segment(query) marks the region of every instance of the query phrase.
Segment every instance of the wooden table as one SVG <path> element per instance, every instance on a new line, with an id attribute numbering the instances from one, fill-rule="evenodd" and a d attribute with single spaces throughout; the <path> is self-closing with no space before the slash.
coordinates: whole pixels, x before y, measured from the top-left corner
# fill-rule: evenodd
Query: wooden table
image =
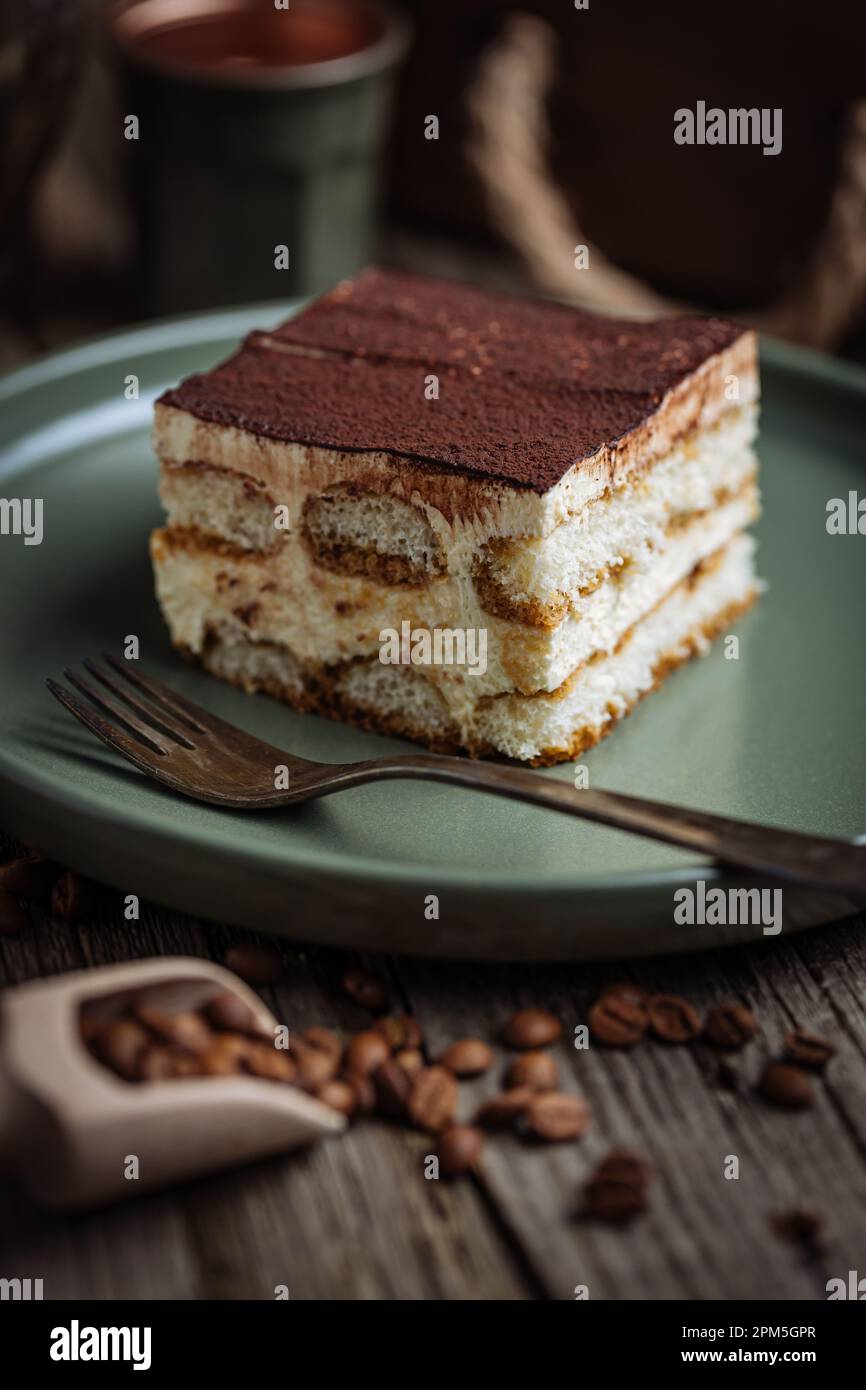
<path id="1" fill-rule="evenodd" d="M 470 966 L 387 959 L 368 963 L 389 981 L 395 1005 L 421 1018 L 431 1055 L 461 1035 L 492 1037 L 515 1007 L 542 1006 L 561 1016 L 568 1039 L 602 984 L 624 977 L 688 997 L 703 1013 L 715 1002 L 739 998 L 759 1012 L 763 1036 L 734 1062 L 742 1077 L 735 1092 L 718 1083 L 719 1055 L 704 1046 L 673 1048 L 649 1041 L 633 1052 L 558 1050 L 567 1086 L 588 1096 L 595 1126 L 582 1144 L 533 1150 L 511 1135 L 490 1141 L 479 1177 L 454 1183 L 426 1181 L 422 1173 L 431 1138 L 366 1119 L 339 1141 L 103 1211 L 66 1218 L 43 1214 L 10 1187 L 0 1189 L 0 1276 L 43 1277 L 48 1298 L 273 1298 L 275 1285 L 288 1284 L 291 1297 L 320 1299 L 573 1298 L 576 1285 L 587 1285 L 590 1298 L 823 1298 L 827 1279 L 866 1266 L 866 945 L 861 919 L 754 946 L 628 966 Z M 27 935 L 0 940 L 0 984 L 126 959 L 184 953 L 221 960 L 229 943 L 245 934 L 146 905 L 138 923 L 125 922 L 119 910 L 77 930 L 52 924 L 36 909 Z M 357 956 L 287 943 L 285 984 L 262 993 L 275 1014 L 295 1029 L 317 1023 L 355 1031 L 366 1016 L 342 995 L 338 981 Z M 827 1034 L 839 1047 L 813 1109 L 797 1115 L 774 1111 L 753 1092 L 761 1066 L 793 1023 Z M 615 1143 L 643 1149 L 657 1167 L 650 1212 L 623 1231 L 579 1220 L 581 1187 L 595 1162 Z M 440 273 L 466 274 L 482 282 L 516 287 L 515 271 L 493 255 L 470 259 L 433 243 L 401 238 L 383 259 Z M 78 325 L 62 313 L 33 324 L 0 323 L 0 360 L 4 367 L 78 333 L 108 326 L 99 318 Z M 813 1209 L 826 1219 L 825 1249 L 814 1259 L 772 1233 L 770 1216 L 799 1208 Z M 462 1087 L 466 1115 L 497 1078 Z M 739 1157 L 739 1179 L 724 1178 L 728 1155 Z M 0 840 L 0 853 L 11 858 L 14 842 Z"/>
<path id="2" fill-rule="evenodd" d="M 823 1298 L 826 1279 L 866 1267 L 866 943 L 860 920 L 754 946 L 628 966 L 491 966 L 380 959 L 362 961 L 387 982 L 395 1005 L 421 1019 L 431 1055 L 461 1035 L 494 1038 L 503 1020 L 517 1007 L 544 1006 L 563 1019 L 566 1041 L 556 1049 L 567 1089 L 580 1089 L 591 1102 L 595 1125 L 582 1143 L 535 1149 L 511 1134 L 491 1138 L 477 1179 L 428 1181 L 422 1175 L 431 1137 L 371 1119 L 360 1120 L 344 1137 L 313 1149 L 131 1201 L 120 1207 L 68 1217 L 42 1213 L 13 1187 L 0 1187 L 0 1276 L 42 1277 L 47 1298 L 271 1299 L 278 1284 L 300 1299 L 572 1299 L 576 1285 L 587 1285 L 590 1298 Z M 685 995 L 702 1011 L 727 998 L 751 1003 L 761 1019 L 762 1037 L 732 1061 L 742 1078 L 735 1092 L 718 1083 L 719 1054 L 706 1046 L 671 1047 L 649 1041 L 630 1052 L 572 1049 L 567 1041 L 602 985 L 621 977 Z M 0 940 L 0 980 L 5 984 L 120 960 L 182 953 L 222 960 L 228 945 L 249 935 L 144 904 L 139 922 L 125 922 L 118 907 L 76 929 L 52 923 L 35 907 L 27 933 Z M 351 1031 L 368 1018 L 339 988 L 343 971 L 360 963 L 354 954 L 284 943 L 285 984 L 261 992 L 276 1016 L 296 1029 L 316 1023 Z M 774 1111 L 752 1088 L 763 1062 L 794 1023 L 833 1038 L 839 1048 L 811 1110 L 796 1114 Z M 639 1147 L 655 1164 L 651 1210 L 625 1230 L 590 1224 L 579 1215 L 581 1187 L 595 1162 L 614 1144 Z M 804 1207 L 826 1220 L 825 1250 L 813 1258 L 771 1232 L 770 1215 Z M 461 1087 L 464 1113 L 497 1084 L 497 1074 Z M 723 1176 L 728 1155 L 739 1157 L 739 1180 Z M 10 858 L 15 845 L 5 840 L 0 855 Z"/>

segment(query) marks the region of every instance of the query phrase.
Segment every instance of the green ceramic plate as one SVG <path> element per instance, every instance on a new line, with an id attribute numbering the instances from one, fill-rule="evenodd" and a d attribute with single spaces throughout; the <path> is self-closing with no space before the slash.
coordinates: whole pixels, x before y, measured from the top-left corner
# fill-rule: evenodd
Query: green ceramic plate
<path id="1" fill-rule="evenodd" d="M 44 678 L 135 633 L 140 637 L 142 665 L 241 726 L 306 757 L 343 761 L 387 751 L 397 743 L 292 712 L 266 697 L 248 697 L 192 669 L 171 650 L 153 595 L 146 537 L 160 516 L 149 433 L 152 399 L 167 385 L 222 358 L 248 329 L 278 322 L 287 307 L 258 307 L 141 328 L 53 356 L 0 381 L 0 496 L 44 499 L 44 539 L 28 547 L 20 536 L 0 535 L 0 815 L 9 829 L 85 873 L 184 910 L 298 938 L 429 955 L 522 958 L 609 957 L 693 948 L 762 934 L 761 925 L 719 928 L 675 925 L 673 891 L 698 880 L 733 882 L 693 856 L 563 816 L 458 789 L 394 782 L 357 789 L 305 808 L 262 815 L 223 811 L 175 797 L 112 755 L 66 714 L 45 689 Z M 770 586 L 762 602 L 740 625 L 740 660 L 725 660 L 720 649 L 681 670 L 587 758 L 592 784 L 798 829 L 854 838 L 866 829 L 866 740 L 863 733 L 866 647 L 862 636 L 866 535 L 827 535 L 826 501 L 864 488 L 862 442 L 866 428 L 866 374 L 815 356 L 772 345 L 765 350 L 762 452 L 765 517 L 760 526 L 760 570 Z M 845 916 L 846 902 L 785 891 L 787 928 Z M 125 380 L 134 373 L 140 384 L 139 400 L 125 399 Z"/>

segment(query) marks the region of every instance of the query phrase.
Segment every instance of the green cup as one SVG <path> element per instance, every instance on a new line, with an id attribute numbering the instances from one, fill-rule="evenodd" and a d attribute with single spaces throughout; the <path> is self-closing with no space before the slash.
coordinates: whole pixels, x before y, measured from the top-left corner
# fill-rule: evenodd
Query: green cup
<path id="1" fill-rule="evenodd" d="M 144 312 L 156 314 L 317 292 L 366 265 L 374 253 L 379 190 L 379 168 L 394 69 L 405 51 L 408 34 L 404 20 L 370 0 L 259 0 L 125 0 L 111 7 L 108 21 L 127 76 L 123 132 L 129 144 L 140 240 L 140 290 Z"/>

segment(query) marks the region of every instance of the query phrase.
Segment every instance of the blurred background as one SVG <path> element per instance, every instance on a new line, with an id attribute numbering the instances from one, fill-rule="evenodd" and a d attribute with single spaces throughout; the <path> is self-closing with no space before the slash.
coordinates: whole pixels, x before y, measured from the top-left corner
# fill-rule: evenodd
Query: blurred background
<path id="1" fill-rule="evenodd" d="M 693 0 L 590 0 L 585 9 L 568 0 L 393 0 L 387 9 L 370 0 L 129 0 L 0 0 L 0 367 L 9 367 L 68 341 L 167 313 L 318 291 L 371 260 L 630 314 L 694 307 L 728 313 L 788 339 L 866 359 L 866 9 L 840 0 L 730 0 L 723 6 L 697 6 Z M 677 145 L 673 112 L 701 101 L 712 107 L 782 110 L 782 151 L 767 156 L 759 145 Z"/>

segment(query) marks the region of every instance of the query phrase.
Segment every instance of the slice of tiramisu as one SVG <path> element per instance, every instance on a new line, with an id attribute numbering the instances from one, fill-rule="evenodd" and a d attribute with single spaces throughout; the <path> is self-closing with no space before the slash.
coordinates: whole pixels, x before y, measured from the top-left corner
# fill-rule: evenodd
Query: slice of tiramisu
<path id="1" fill-rule="evenodd" d="M 706 648 L 754 599 L 753 542 L 743 531 L 759 512 L 754 443 L 758 390 L 755 335 L 722 320 L 693 318 L 634 323 L 487 293 L 447 282 L 373 270 L 341 285 L 275 331 L 252 333 L 228 362 L 165 393 L 156 405 L 155 441 L 168 524 L 151 538 L 158 595 L 175 644 L 226 680 L 282 697 L 295 706 L 444 748 L 545 763 L 569 759 L 599 739 L 673 668 Z"/>

